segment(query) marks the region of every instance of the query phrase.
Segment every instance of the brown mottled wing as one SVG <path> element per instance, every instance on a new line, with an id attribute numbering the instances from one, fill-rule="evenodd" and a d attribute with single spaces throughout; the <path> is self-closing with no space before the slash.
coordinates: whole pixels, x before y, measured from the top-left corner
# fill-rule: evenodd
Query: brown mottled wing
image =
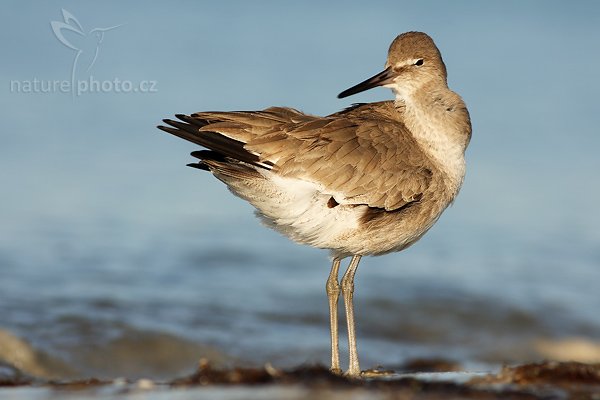
<path id="1" fill-rule="evenodd" d="M 283 175 L 315 182 L 331 192 L 338 203 L 364 204 L 390 211 L 398 209 L 411 202 L 419 200 L 431 182 L 432 166 L 403 124 L 379 115 L 367 117 L 363 115 L 338 115 L 316 119 L 299 124 L 285 126 L 283 130 L 258 137 L 249 141 L 245 147 L 260 154 L 261 158 L 268 160 L 274 164 L 274 170 Z"/>
<path id="2" fill-rule="evenodd" d="M 388 102 L 362 105 L 327 117 L 309 116 L 291 108 L 273 107 L 262 111 L 246 112 L 199 112 L 190 116 L 180 115 L 176 116 L 184 122 L 165 120 L 172 127 L 159 127 L 163 130 L 208 148 L 224 156 L 273 171 L 282 175 L 317 183 L 333 195 L 338 203 L 362 204 L 391 211 L 419 199 L 430 184 L 432 167 L 402 123 L 387 117 Z"/>

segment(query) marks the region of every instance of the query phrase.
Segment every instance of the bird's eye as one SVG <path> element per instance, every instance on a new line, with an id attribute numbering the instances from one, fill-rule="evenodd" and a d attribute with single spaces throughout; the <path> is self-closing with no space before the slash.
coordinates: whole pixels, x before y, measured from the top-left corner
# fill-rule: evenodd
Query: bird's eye
<path id="1" fill-rule="evenodd" d="M 423 65 L 424 61 L 423 59 L 418 59 L 415 63 L 414 65 L 419 66 Z"/>

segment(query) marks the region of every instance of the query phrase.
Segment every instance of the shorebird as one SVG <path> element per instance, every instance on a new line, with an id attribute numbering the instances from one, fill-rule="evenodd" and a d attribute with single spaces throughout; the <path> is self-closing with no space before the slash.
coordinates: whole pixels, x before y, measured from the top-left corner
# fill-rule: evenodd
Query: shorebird
<path id="1" fill-rule="evenodd" d="M 340 373 L 337 308 L 340 291 L 344 299 L 348 336 L 349 365 L 346 374 L 352 377 L 360 376 L 353 308 L 354 277 L 362 256 L 384 254 L 405 249 L 424 235 L 456 197 L 463 182 L 465 171 L 464 154 L 472 135 L 469 113 L 461 97 L 448 88 L 446 67 L 433 40 L 423 32 L 408 32 L 397 36 L 390 46 L 385 70 L 337 95 L 342 98 L 379 86 L 389 88 L 395 93 L 395 100 L 353 105 L 345 110 L 323 117 L 305 114 L 292 108 L 272 107 L 261 111 L 205 112 L 176 116 L 179 121 L 168 119 L 163 120 L 168 126 L 158 126 L 162 130 L 206 148 L 190 154 L 200 161 L 187 165 L 211 172 L 235 194 L 253 205 L 259 218 L 268 226 L 297 242 L 330 250 L 333 262 L 326 284 L 330 316 L 331 348 L 331 371 Z M 351 256 L 349 266 L 339 282 L 338 276 L 341 260 Z"/>

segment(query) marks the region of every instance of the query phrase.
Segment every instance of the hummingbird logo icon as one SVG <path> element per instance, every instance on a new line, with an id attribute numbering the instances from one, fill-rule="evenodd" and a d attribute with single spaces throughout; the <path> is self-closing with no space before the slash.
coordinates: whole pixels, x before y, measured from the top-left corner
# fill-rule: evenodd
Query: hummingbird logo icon
<path id="1" fill-rule="evenodd" d="M 74 83 L 76 74 L 80 69 L 85 68 L 86 73 L 90 71 L 96 62 L 104 39 L 105 33 L 121 26 L 123 24 L 104 28 L 95 28 L 86 33 L 79 21 L 73 14 L 62 8 L 63 21 L 51 21 L 50 23 L 54 34 L 59 41 L 65 46 L 75 51 L 75 55 L 73 60 L 71 74 L 71 82 Z"/>

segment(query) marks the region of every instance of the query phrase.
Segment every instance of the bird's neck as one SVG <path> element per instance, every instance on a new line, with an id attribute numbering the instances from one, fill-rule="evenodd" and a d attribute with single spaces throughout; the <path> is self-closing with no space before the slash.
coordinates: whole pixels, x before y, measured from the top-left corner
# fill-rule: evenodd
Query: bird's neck
<path id="1" fill-rule="evenodd" d="M 471 129 L 469 117 L 464 103 L 458 95 L 450 90 L 444 85 L 436 85 L 432 87 L 424 87 L 402 98 L 396 97 L 396 107 L 402 107 L 403 119 L 405 124 L 424 151 L 447 177 L 447 185 L 452 197 L 456 196 L 464 179 L 465 169 L 464 153 L 470 137 Z"/>

